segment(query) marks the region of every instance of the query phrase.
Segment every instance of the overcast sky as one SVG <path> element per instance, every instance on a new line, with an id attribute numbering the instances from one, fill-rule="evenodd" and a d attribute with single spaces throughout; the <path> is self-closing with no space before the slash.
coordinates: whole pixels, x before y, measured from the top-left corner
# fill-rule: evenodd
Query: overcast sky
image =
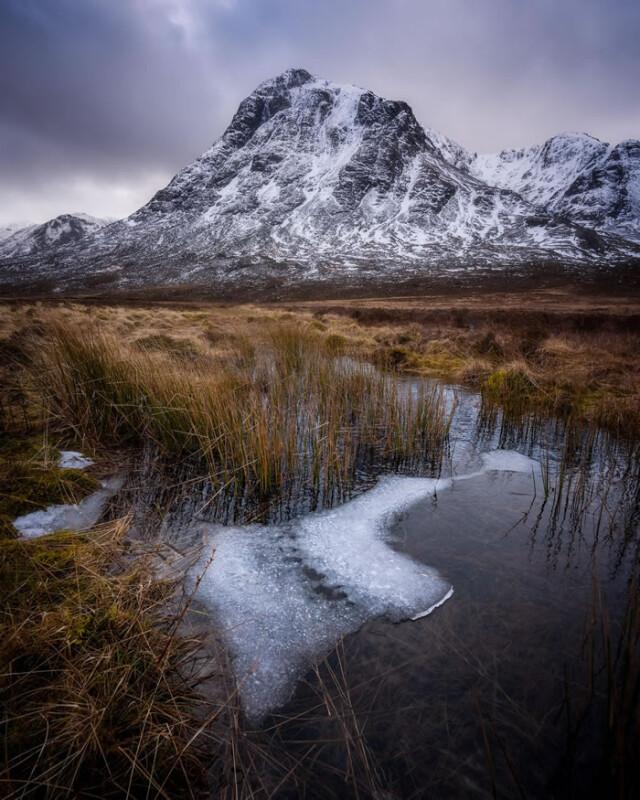
<path id="1" fill-rule="evenodd" d="M 449 135 L 470 149 L 483 152 L 535 143 L 564 130 L 586 131 L 610 142 L 640 137 L 640 0 L 0 0 L 0 223 L 23 221 L 39 222 L 63 212 L 83 211 L 99 216 L 120 217 L 132 212 L 221 134 L 240 101 L 259 83 L 293 65 L 338 82 L 355 83 L 390 98 L 408 100 L 420 122 Z"/>

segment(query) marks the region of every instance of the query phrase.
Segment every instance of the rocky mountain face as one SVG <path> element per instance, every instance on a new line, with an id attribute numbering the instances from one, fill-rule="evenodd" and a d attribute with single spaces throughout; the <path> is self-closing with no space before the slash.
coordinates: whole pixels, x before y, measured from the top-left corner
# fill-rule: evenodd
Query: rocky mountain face
<path id="1" fill-rule="evenodd" d="M 40 225 L 31 225 L 15 229 L 11 226 L 5 227 L 6 235 L 0 234 L 0 260 L 20 258 L 27 256 L 38 256 L 75 243 L 89 234 L 94 233 L 105 225 L 109 221 L 82 214 L 62 214 Z"/>
<path id="2" fill-rule="evenodd" d="M 387 100 L 357 87 L 336 85 L 296 68 L 262 84 L 242 102 L 224 135 L 130 218 L 75 235 L 73 225 L 47 243 L 47 230 L 29 233 L 38 248 L 5 250 L 15 235 L 0 245 L 0 265 L 3 282 L 27 281 L 53 274 L 60 287 L 99 286 L 134 287 L 177 283 L 215 287 L 289 286 L 330 281 L 341 283 L 406 280 L 443 270 L 452 272 L 557 263 L 568 265 L 614 264 L 640 255 L 640 247 L 631 241 L 638 224 L 638 142 L 612 148 L 588 137 L 557 137 L 540 148 L 484 157 L 472 155 L 454 142 L 420 125 L 407 103 Z"/>
<path id="3" fill-rule="evenodd" d="M 563 216 L 578 224 L 640 242 L 640 141 L 631 140 L 612 146 L 585 134 L 563 134 L 550 139 L 542 145 L 517 151 L 504 151 L 496 155 L 470 156 L 463 165 L 470 173 L 486 183 L 516 192 L 527 201 L 550 214 Z"/>

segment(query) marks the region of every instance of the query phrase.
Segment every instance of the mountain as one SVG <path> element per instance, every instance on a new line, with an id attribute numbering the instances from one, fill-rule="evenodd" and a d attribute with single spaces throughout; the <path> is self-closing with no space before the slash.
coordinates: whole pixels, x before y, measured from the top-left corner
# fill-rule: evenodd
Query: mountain
<path id="1" fill-rule="evenodd" d="M 109 222 L 106 220 L 97 218 L 84 214 L 62 214 L 40 225 L 30 225 L 12 230 L 13 226 L 6 226 L 7 236 L 0 236 L 0 259 L 13 259 L 28 256 L 36 256 L 43 253 L 47 253 L 56 248 L 67 246 L 77 242 L 89 234 L 94 233 Z"/>
<path id="2" fill-rule="evenodd" d="M 640 242 L 640 140 L 630 140 L 612 146 L 586 134 L 563 134 L 551 138 L 542 145 L 526 149 L 504 151 L 496 155 L 469 156 L 463 166 L 473 175 L 487 184 L 516 192 L 529 202 L 550 214 L 560 215 L 582 225 Z"/>
<path id="3" fill-rule="evenodd" d="M 405 102 L 387 100 L 361 88 L 331 83 L 294 68 L 260 85 L 241 105 L 221 138 L 129 218 L 83 233 L 72 242 L 60 236 L 46 248 L 48 236 L 37 234 L 42 247 L 29 250 L 0 250 L 0 266 L 5 284 L 49 280 L 61 288 L 96 287 L 132 288 L 157 285 L 186 284 L 222 290 L 282 288 L 331 282 L 341 286 L 407 282 L 438 273 L 459 274 L 555 264 L 574 266 L 613 264 L 638 256 L 640 247 L 620 237 L 618 228 L 598 223 L 598 232 L 588 216 L 553 210 L 557 192 L 550 189 L 554 170 L 545 170 L 542 150 L 483 160 L 431 129 L 423 129 Z M 554 148 L 553 159 L 563 165 L 554 179 L 570 200 L 572 187 L 604 158 L 595 145 L 592 165 L 580 148 Z M 576 196 L 593 211 L 597 189 L 586 183 Z M 602 176 L 598 198 L 614 187 Z M 534 162 L 539 173 L 529 179 Z"/>
<path id="4" fill-rule="evenodd" d="M 10 224 L 0 225 L 0 244 L 4 241 L 23 228 L 28 227 L 28 223 L 12 223 Z"/>

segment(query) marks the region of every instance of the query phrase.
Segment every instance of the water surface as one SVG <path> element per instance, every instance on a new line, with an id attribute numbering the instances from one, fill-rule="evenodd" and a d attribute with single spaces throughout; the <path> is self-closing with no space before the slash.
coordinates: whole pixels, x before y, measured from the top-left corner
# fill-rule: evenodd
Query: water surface
<path id="1" fill-rule="evenodd" d="M 485 413 L 477 396 L 457 391 L 458 406 L 452 429 L 450 453 L 442 477 L 472 475 L 412 505 L 392 527 L 393 547 L 435 571 L 456 590 L 451 600 L 425 619 L 397 624 L 378 617 L 344 640 L 319 669 L 310 671 L 290 702 L 273 714 L 256 738 L 274 752 L 287 753 L 287 766 L 314 755 L 307 771 L 297 772 L 308 797 L 382 796 L 408 798 L 577 798 L 610 796 L 612 783 L 608 768 L 612 744 L 606 720 L 610 695 L 604 656 L 608 636 L 614 658 L 624 659 L 624 648 L 616 650 L 625 610 L 635 597 L 638 562 L 639 485 L 637 451 L 600 433 L 568 431 L 562 423 L 526 417 L 516 422 Z M 494 447 L 511 447 L 542 465 L 533 471 L 482 471 L 480 453 Z M 300 788 L 289 778 L 275 796 L 293 797 Z M 627 708 L 632 731 L 640 724 L 636 708 Z M 614 728 L 626 720 L 617 717 Z"/>

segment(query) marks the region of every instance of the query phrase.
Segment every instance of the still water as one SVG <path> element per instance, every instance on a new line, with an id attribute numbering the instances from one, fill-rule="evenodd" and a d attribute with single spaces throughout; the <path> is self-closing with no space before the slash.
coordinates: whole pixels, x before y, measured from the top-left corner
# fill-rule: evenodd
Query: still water
<path id="1" fill-rule="evenodd" d="M 449 600 L 423 619 L 399 622 L 385 612 L 365 622 L 298 683 L 293 696 L 248 733 L 248 746 L 265 755 L 264 768 L 274 779 L 262 792 L 279 797 L 494 798 L 540 798 L 631 797 L 636 788 L 632 753 L 638 754 L 638 613 L 637 588 L 640 485 L 637 452 L 599 432 L 567 430 L 563 424 L 528 417 L 515 421 L 485 414 L 478 396 L 448 389 L 457 404 L 452 426 L 450 451 L 439 476 L 448 485 L 413 502 L 395 518 L 385 536 L 388 546 L 435 573 L 455 591 Z M 517 451 L 538 466 L 528 469 L 481 469 L 482 454 L 503 448 Z M 349 526 L 341 532 L 348 542 Z"/>
<path id="2" fill-rule="evenodd" d="M 175 495 L 150 493 L 143 469 L 135 480 L 143 489 L 133 501 L 142 536 L 145 525 L 180 551 L 198 546 L 202 555 L 190 572 L 200 622 L 223 639 L 237 683 L 243 716 L 236 754 L 243 785 L 259 798 L 628 798 L 640 791 L 640 604 L 638 597 L 640 466 L 637 445 L 612 440 L 606 433 L 529 416 L 513 419 L 483 407 L 480 396 L 452 387 L 443 387 L 452 419 L 447 452 L 420 465 L 363 463 L 356 483 L 337 500 L 299 495 L 254 510 L 180 475 L 168 484 L 182 487 Z M 236 796 L 233 775 L 215 795 Z M 419 392 L 425 388 L 412 380 L 402 382 L 403 392 Z"/>

